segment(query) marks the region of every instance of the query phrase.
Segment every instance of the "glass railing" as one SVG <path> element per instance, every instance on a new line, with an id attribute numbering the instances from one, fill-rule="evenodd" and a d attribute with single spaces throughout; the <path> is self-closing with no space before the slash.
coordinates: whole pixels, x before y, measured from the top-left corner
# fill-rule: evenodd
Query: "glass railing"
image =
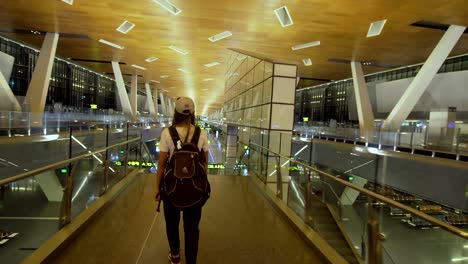
<path id="1" fill-rule="evenodd" d="M 0 137 L 2 153 L 0 164 L 2 168 L 2 175 L 0 179 L 0 258 L 2 263 L 19 263 L 31 253 L 65 226 L 69 224 L 128 174 L 148 171 L 156 165 L 156 155 L 152 155 L 141 139 L 139 127 L 131 125 L 126 126 L 122 129 L 118 128 L 111 128 L 109 124 L 96 125 L 91 128 L 86 127 L 71 127 L 48 138 L 42 133 L 28 137 Z"/>
<path id="2" fill-rule="evenodd" d="M 156 117 L 144 114 L 139 114 L 135 122 L 132 121 L 130 117 L 122 114 L 96 113 L 91 112 L 87 113 L 77 113 L 73 112 L 57 113 L 52 113 L 46 112 L 39 114 L 27 112 L 0 111 L 0 136 L 6 135 L 11 137 L 18 136 L 28 136 L 35 133 L 34 131 L 39 130 L 45 134 L 52 132 L 62 132 L 71 126 L 77 127 L 84 126 L 90 126 L 98 124 L 106 124 L 114 128 L 124 128 L 128 122 L 132 122 L 141 126 L 151 126 L 156 124 L 166 126 L 172 122 L 172 118 L 161 116 Z"/>
<path id="3" fill-rule="evenodd" d="M 468 216 L 465 205 L 458 209 L 434 202 L 439 197 L 425 198 L 407 194 L 390 187 L 384 174 L 391 174 L 390 167 L 399 165 L 390 159 L 380 157 L 364 146 L 354 146 L 361 150 L 346 153 L 341 149 L 334 149 L 299 141 L 292 144 L 292 156 L 286 156 L 254 143 L 239 142 L 240 156 L 238 166 L 246 169 L 248 174 L 257 177 L 326 241 L 347 261 L 351 263 L 367 262 L 371 263 L 461 263 L 468 260 L 465 253 L 466 249 Z M 467 172 L 468 167 L 460 165 L 458 161 L 449 161 L 457 164 L 457 168 Z M 464 192 L 455 194 L 464 197 Z M 424 184 L 424 179 L 420 179 L 420 185 Z M 408 165 L 407 170 L 412 171 Z"/>
<path id="4" fill-rule="evenodd" d="M 427 127 L 422 127 L 414 132 L 404 132 L 400 130 L 396 132 L 372 131 L 361 131 L 357 128 L 342 128 L 316 127 L 312 126 L 296 125 L 294 132 L 297 137 L 305 141 L 315 138 L 319 138 L 361 143 L 367 146 L 375 146 L 379 148 L 390 149 L 414 153 L 420 153 L 427 152 L 427 154 L 436 156 L 439 152 L 441 156 L 449 154 L 453 154 L 453 159 L 460 159 L 459 155 L 468 155 L 468 134 L 460 128 L 455 127 L 451 129 L 447 128 L 432 130 Z"/>

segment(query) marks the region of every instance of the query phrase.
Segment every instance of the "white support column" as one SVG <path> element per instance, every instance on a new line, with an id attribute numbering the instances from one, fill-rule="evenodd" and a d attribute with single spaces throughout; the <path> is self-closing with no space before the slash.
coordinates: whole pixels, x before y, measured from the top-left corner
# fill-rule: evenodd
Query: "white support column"
<path id="1" fill-rule="evenodd" d="M 54 170 L 49 170 L 36 175 L 35 178 L 39 184 L 43 192 L 49 201 L 54 202 L 58 202 L 62 201 L 63 193 L 63 189 L 61 184 L 58 179 L 58 178 L 53 171 Z"/>
<path id="2" fill-rule="evenodd" d="M 353 79 L 353 83 L 356 100 L 357 110 L 358 114 L 361 137 L 366 137 L 366 135 L 372 135 L 375 128 L 374 120 L 374 116 L 368 93 L 367 85 L 365 80 L 361 63 L 352 61 L 351 66 Z"/>
<path id="3" fill-rule="evenodd" d="M 160 120 L 159 116 L 158 112 L 159 114 L 158 103 L 158 91 L 156 87 L 155 87 L 153 91 L 154 98 L 153 99 L 155 115 L 157 119 L 158 122 Z"/>
<path id="4" fill-rule="evenodd" d="M 161 91 L 160 96 L 160 98 L 162 110 L 163 115 L 167 118 L 168 116 L 167 110 L 165 97 L 163 93 Z"/>
<path id="5" fill-rule="evenodd" d="M 127 92 L 125 86 L 125 85 L 120 68 L 119 62 L 113 61 L 112 62 L 112 66 L 116 83 L 118 95 L 122 108 L 123 112 L 127 115 L 129 116 L 133 116 L 132 110 Z"/>
<path id="6" fill-rule="evenodd" d="M 42 118 L 45 107 L 47 95 L 49 87 L 50 79 L 56 52 L 57 45 L 59 37 L 59 33 L 47 33 L 45 36 L 37 62 L 28 88 L 26 96 L 29 102 L 31 112 L 34 113 L 34 124 L 42 125 Z"/>
<path id="7" fill-rule="evenodd" d="M 131 80 L 130 102 L 130 104 L 132 111 L 132 121 L 135 122 L 137 121 L 137 115 L 138 105 L 137 94 L 138 78 L 137 74 L 133 74 Z"/>
<path id="8" fill-rule="evenodd" d="M 149 110 L 150 114 L 156 117 L 157 116 L 155 110 L 155 106 L 154 104 L 150 85 L 148 80 L 145 84 L 146 94 L 147 99 L 147 103 Z"/>
<path id="9" fill-rule="evenodd" d="M 0 111 L 21 111 L 21 106 L 18 102 L 11 89 L 9 85 L 9 81 L 11 74 L 14 62 L 14 57 L 4 53 L 0 52 Z"/>
<path id="10" fill-rule="evenodd" d="M 397 131 L 401 125 L 411 112 L 416 104 L 419 100 L 430 83 L 433 79 L 451 51 L 465 31 L 466 27 L 454 25 L 451 25 L 439 42 L 427 60 L 389 115 L 382 126 L 382 130 L 391 131 Z"/>

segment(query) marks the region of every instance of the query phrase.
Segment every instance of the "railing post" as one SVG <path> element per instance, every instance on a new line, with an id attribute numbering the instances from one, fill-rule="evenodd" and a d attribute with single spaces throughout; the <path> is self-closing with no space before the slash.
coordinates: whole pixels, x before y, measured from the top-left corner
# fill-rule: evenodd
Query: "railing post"
<path id="1" fill-rule="evenodd" d="M 126 126 L 126 139 L 127 143 L 126 144 L 124 160 L 125 172 L 125 177 L 128 173 L 128 163 L 129 147 L 128 141 L 129 139 L 129 123 L 127 123 Z"/>
<path id="2" fill-rule="evenodd" d="M 277 156 L 276 162 L 277 170 L 276 168 L 277 178 L 277 197 L 281 199 L 283 199 L 283 192 L 282 187 L 283 189 L 282 182 L 281 163 L 280 165 L 281 161 L 280 156 Z"/>
<path id="3" fill-rule="evenodd" d="M 11 131 L 12 123 L 11 125 L 12 121 L 12 115 L 11 110 L 8 115 L 8 136 L 11 137 Z"/>
<path id="4" fill-rule="evenodd" d="M 31 112 L 28 112 L 28 136 L 31 136 Z"/>
<path id="5" fill-rule="evenodd" d="M 384 238 L 380 232 L 380 228 L 378 218 L 376 217 L 376 213 L 372 206 L 373 198 L 368 197 L 368 211 L 367 234 L 368 255 L 367 264 L 382 264 L 382 246 L 381 242 Z"/>
<path id="6" fill-rule="evenodd" d="M 61 212 L 59 222 L 59 229 L 71 222 L 72 197 L 74 185 L 73 174 L 72 169 L 73 171 L 73 166 L 71 162 L 68 165 L 67 176 L 65 186 L 63 190 L 62 204 L 61 208 Z M 73 155 L 72 150 L 73 142 L 72 138 L 73 134 L 73 130 L 72 126 L 69 126 L 69 141 L 68 158 L 71 159 Z"/>
<path id="7" fill-rule="evenodd" d="M 104 166 L 104 173 L 103 173 L 101 189 L 100 193 L 101 197 L 105 192 L 106 194 L 108 187 L 108 179 L 110 162 L 109 159 L 109 149 L 108 151 L 109 143 L 109 126 L 110 125 L 106 124 L 106 148 Z"/>

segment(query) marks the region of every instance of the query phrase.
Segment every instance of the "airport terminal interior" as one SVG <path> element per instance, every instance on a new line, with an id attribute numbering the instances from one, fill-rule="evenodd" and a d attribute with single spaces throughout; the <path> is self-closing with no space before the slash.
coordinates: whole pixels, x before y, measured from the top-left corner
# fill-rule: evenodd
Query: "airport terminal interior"
<path id="1" fill-rule="evenodd" d="M 172 0 L 1 0 L 0 5 L 0 263 L 168 263 L 169 248 L 163 210 L 157 211 L 158 203 L 154 200 L 158 164 L 165 160 L 160 150 L 161 132 L 172 125 L 178 97 L 191 97 L 195 103 L 196 124 L 206 133 L 209 145 L 207 172 L 212 194 L 202 209 L 197 263 L 211 264 L 230 263 L 308 263 L 431 264 L 468 263 L 468 5 L 466 0 L 300 0 L 196 0 L 192 1 Z M 185 263 L 185 244 L 181 243 L 181 263 Z M 185 241 L 182 223 L 180 237 Z"/>

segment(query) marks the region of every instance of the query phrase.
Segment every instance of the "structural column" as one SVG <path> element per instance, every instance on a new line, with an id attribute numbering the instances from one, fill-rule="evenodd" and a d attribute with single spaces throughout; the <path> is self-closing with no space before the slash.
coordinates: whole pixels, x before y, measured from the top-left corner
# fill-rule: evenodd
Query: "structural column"
<path id="1" fill-rule="evenodd" d="M 21 107 L 13 93 L 9 85 L 9 81 L 11 74 L 14 62 L 14 57 L 4 53 L 0 52 L 0 111 L 21 111 Z"/>
<path id="2" fill-rule="evenodd" d="M 125 114 L 129 116 L 133 116 L 132 110 L 127 92 L 125 86 L 125 85 L 120 68 L 119 62 L 113 61 L 112 62 L 112 66 L 116 83 L 118 95 L 121 104 L 122 110 Z"/>
<path id="3" fill-rule="evenodd" d="M 133 74 L 131 80 L 130 100 L 130 104 L 132 112 L 132 121 L 135 122 L 137 121 L 137 115 L 138 105 L 137 94 L 138 78 L 137 74 Z"/>
<path id="4" fill-rule="evenodd" d="M 385 121 L 382 126 L 382 130 L 391 131 L 397 131 L 406 118 L 407 118 L 433 79 L 451 51 L 465 31 L 466 27 L 454 25 L 451 25 L 442 38 L 407 89 L 402 96 Z"/>
<path id="5" fill-rule="evenodd" d="M 359 62 L 351 62 L 351 65 L 355 95 L 360 128 L 361 138 L 365 138 L 369 135 L 372 135 L 375 129 L 374 118 L 373 112 L 368 93 L 367 85 L 365 81 L 361 63 Z"/>
<path id="6" fill-rule="evenodd" d="M 153 99 L 149 82 L 147 81 L 145 84 L 146 94 L 147 99 L 147 103 L 149 110 L 150 114 L 156 117 L 157 115 L 155 109 L 155 105 L 153 101 Z"/>
<path id="7" fill-rule="evenodd" d="M 168 115 L 167 112 L 166 102 L 164 94 L 161 92 L 160 94 L 160 98 L 162 110 L 162 112 L 165 118 L 166 116 L 166 119 Z"/>
<path id="8" fill-rule="evenodd" d="M 50 79 L 54 61 L 59 35 L 58 33 L 46 33 L 38 59 L 26 95 L 30 105 L 30 110 L 33 114 L 33 125 L 41 126 L 43 114 L 45 107 L 47 95 L 49 87 Z"/>

